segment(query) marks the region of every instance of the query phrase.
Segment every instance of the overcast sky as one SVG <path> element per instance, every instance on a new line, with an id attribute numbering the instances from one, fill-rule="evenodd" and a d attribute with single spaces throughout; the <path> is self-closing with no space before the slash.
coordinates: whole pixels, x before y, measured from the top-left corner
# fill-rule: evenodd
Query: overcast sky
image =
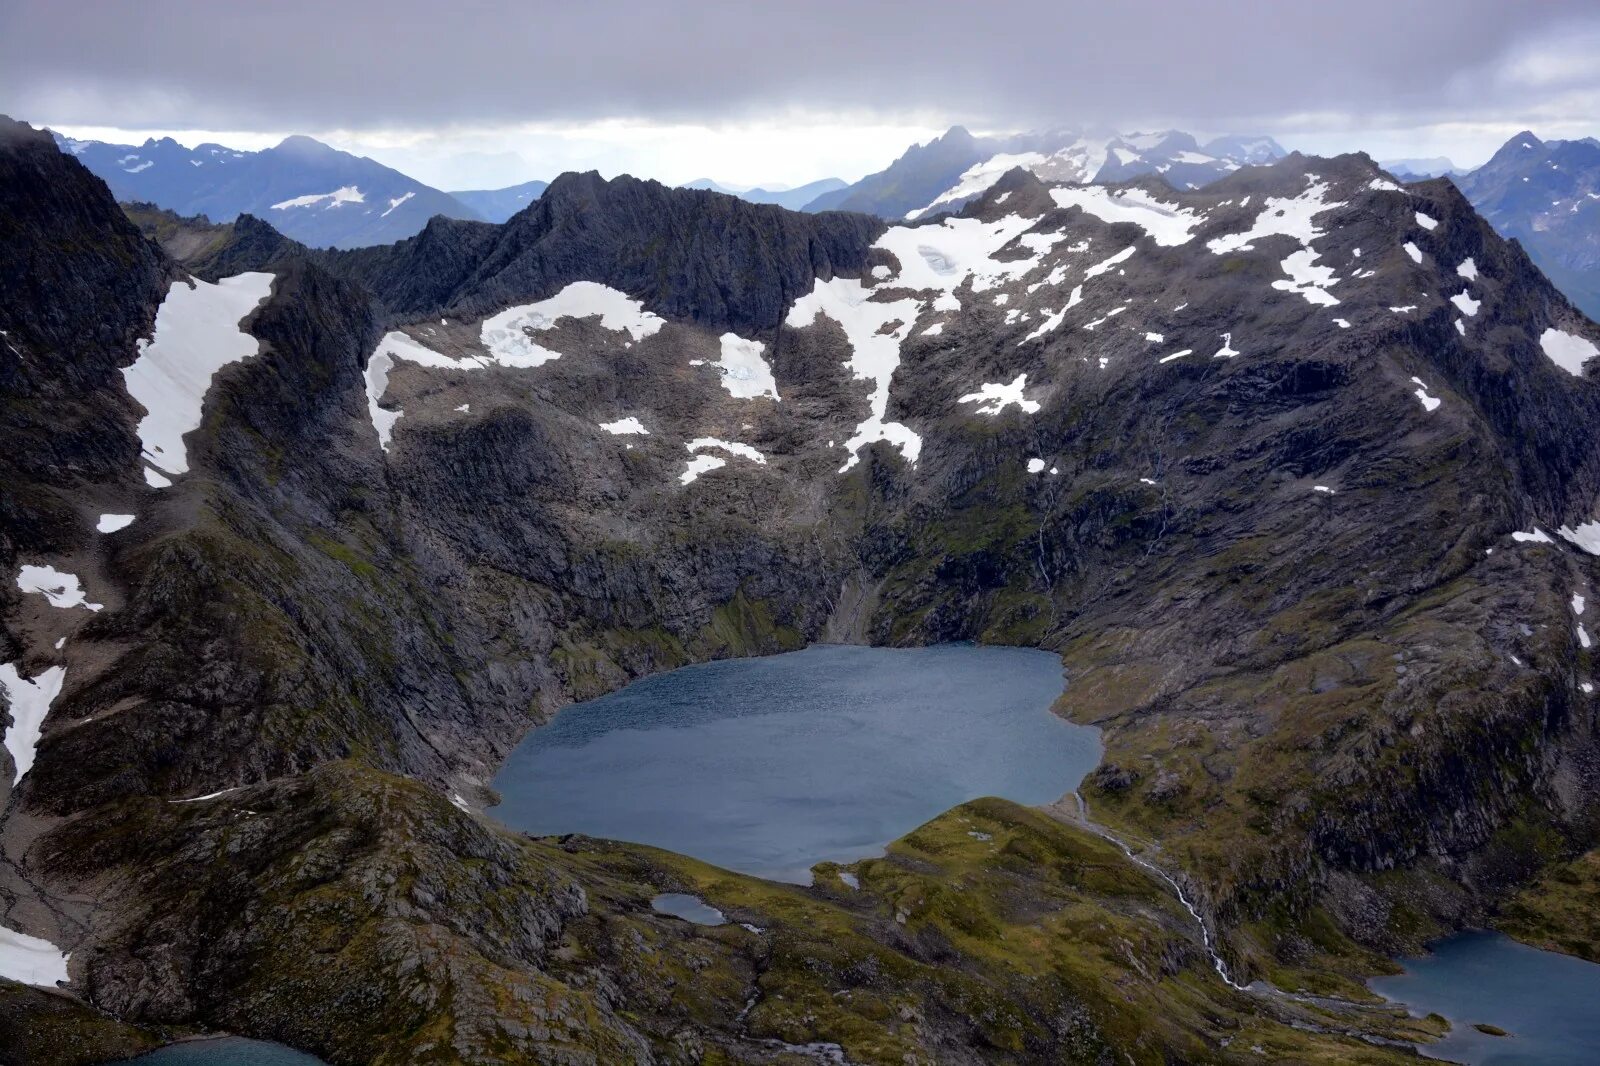
<path id="1" fill-rule="evenodd" d="M 1274 134 L 1286 147 L 1324 153 L 1361 148 L 1380 158 L 1443 155 L 1474 165 L 1524 126 L 1545 137 L 1600 136 L 1600 4 L 1592 0 L 1345 0 L 1338 2 L 1189 0 L 922 2 L 807 0 L 803 3 L 612 0 L 578 3 L 457 2 L 448 12 L 405 0 L 234 3 L 170 1 L 0 0 L 0 112 L 76 134 L 137 141 L 152 132 L 255 148 L 299 131 L 385 162 L 444 188 L 498 186 L 582 167 L 680 181 L 707 175 L 734 184 L 803 182 L 831 174 L 854 180 L 953 123 L 994 131 L 1060 126 Z"/>

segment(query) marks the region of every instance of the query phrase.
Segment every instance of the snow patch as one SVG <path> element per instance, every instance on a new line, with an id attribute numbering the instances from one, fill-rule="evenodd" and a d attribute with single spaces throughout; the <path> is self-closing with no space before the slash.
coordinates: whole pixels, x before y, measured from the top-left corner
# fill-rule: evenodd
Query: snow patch
<path id="1" fill-rule="evenodd" d="M 257 340 L 239 327 L 239 323 L 269 297 L 273 280 L 271 273 L 248 272 L 211 284 L 203 281 L 173 282 L 156 315 L 153 340 L 139 340 L 136 362 L 122 370 L 128 394 L 147 411 L 137 427 L 145 461 L 168 474 L 181 474 L 189 470 L 183 436 L 200 426 L 203 402 L 215 374 L 229 364 L 255 355 L 259 348 Z M 165 487 L 148 477 L 152 487 Z"/>
<path id="2" fill-rule="evenodd" d="M 1169 246 L 1183 245 L 1193 239 L 1193 232 L 1207 217 L 1176 204 L 1170 204 L 1157 199 L 1143 189 L 1135 188 L 1112 190 L 1102 186 L 1053 187 L 1050 194 L 1059 207 L 1079 207 L 1086 213 L 1108 223 L 1130 222 L 1140 226 L 1158 245 Z"/>
<path id="3" fill-rule="evenodd" d="M 389 200 L 387 209 L 381 213 L 380 218 L 385 217 L 406 202 L 413 198 L 415 194 L 411 191 L 408 191 L 401 196 Z"/>
<path id="4" fill-rule="evenodd" d="M 20 567 L 16 582 L 17 587 L 25 594 L 43 594 L 52 607 L 67 609 L 82 606 L 92 612 L 98 612 L 103 608 L 103 604 L 87 602 L 87 597 L 75 574 L 58 571 L 52 566 L 25 564 Z"/>
<path id="5" fill-rule="evenodd" d="M 13 787 L 31 769 L 44 720 L 53 701 L 58 696 L 64 682 L 65 666 L 50 667 L 31 679 L 22 677 L 16 664 L 0 664 L 0 689 L 4 689 L 10 708 L 11 724 L 5 733 L 4 744 L 14 763 Z"/>
<path id="6" fill-rule="evenodd" d="M 1437 409 L 1443 401 L 1439 398 L 1429 395 L 1427 386 L 1420 378 L 1414 376 L 1410 380 L 1418 386 L 1414 392 L 1427 412 L 1431 412 Z"/>
<path id="7" fill-rule="evenodd" d="M 1535 525 L 1532 532 L 1516 531 L 1511 534 L 1512 539 L 1518 543 L 1539 543 L 1548 544 L 1552 543 L 1551 537 Z"/>
<path id="8" fill-rule="evenodd" d="M 557 358 L 560 354 L 537 344 L 527 335 L 531 332 L 543 332 L 556 328 L 562 319 L 599 317 L 602 328 L 616 332 L 626 332 L 637 342 L 655 334 L 665 323 L 662 318 L 643 309 L 642 303 L 617 290 L 595 282 L 581 281 L 570 283 L 554 296 L 539 302 L 514 306 L 484 320 L 480 333 L 480 341 L 499 365 L 517 368 L 532 368 Z"/>
<path id="9" fill-rule="evenodd" d="M 1575 528 L 1570 528 L 1563 524 L 1558 530 L 1558 535 L 1590 554 L 1600 555 L 1600 521 L 1581 524 Z"/>
<path id="10" fill-rule="evenodd" d="M 1326 287 L 1334 284 L 1338 281 L 1331 267 L 1315 265 L 1320 253 L 1308 248 L 1294 252 L 1279 263 L 1290 279 L 1271 282 L 1275 290 L 1296 292 L 1313 304 L 1324 306 L 1338 305 L 1339 300 L 1326 291 Z"/>
<path id="11" fill-rule="evenodd" d="M 343 186 L 329 193 L 304 195 L 270 205 L 272 210 L 284 210 L 313 206 L 327 200 L 327 208 L 335 208 L 345 203 L 365 203 L 365 196 L 357 186 Z"/>
<path id="12" fill-rule="evenodd" d="M 103 534 L 115 532 L 125 528 L 133 522 L 136 516 L 131 514 L 120 514 L 106 513 L 100 515 L 97 524 L 97 531 Z"/>
<path id="13" fill-rule="evenodd" d="M 1415 219 L 1416 223 L 1426 230 L 1431 231 L 1435 229 L 1439 224 L 1437 220 L 1422 212 L 1415 212 Z"/>
<path id="14" fill-rule="evenodd" d="M 1232 332 L 1226 332 L 1221 335 L 1223 340 L 1223 345 L 1213 356 L 1213 358 L 1232 358 L 1241 354 L 1239 350 L 1233 349 L 1231 345 Z"/>
<path id="15" fill-rule="evenodd" d="M 696 456 L 688 462 L 685 471 L 679 476 L 680 484 L 687 485 L 693 482 L 702 474 L 726 466 L 728 461 L 718 456 L 701 454 Z"/>
<path id="16" fill-rule="evenodd" d="M 692 452 L 698 452 L 708 449 L 720 449 L 762 465 L 766 465 L 766 457 L 752 446 L 737 442 L 732 442 L 712 437 L 701 437 L 689 442 L 685 447 Z"/>
<path id="17" fill-rule="evenodd" d="M 1010 384 L 998 383 L 983 383 L 979 391 L 958 397 L 958 403 L 978 403 L 977 413 L 992 416 L 998 415 L 1008 406 L 1015 404 L 1026 414 L 1037 413 L 1041 405 L 1036 401 L 1025 399 L 1026 373 L 1020 373 Z"/>
<path id="18" fill-rule="evenodd" d="M 1420 264 L 1423 258 L 1421 250 L 1412 242 L 1407 241 L 1403 246 L 1407 254 L 1415 263 Z"/>
<path id="19" fill-rule="evenodd" d="M 1104 260 L 1088 268 L 1085 272 L 1085 278 L 1092 278 L 1105 273 L 1113 267 L 1127 260 L 1134 254 L 1136 247 L 1131 245 L 1121 251 Z"/>
<path id="20" fill-rule="evenodd" d="M 629 416 L 612 422 L 600 424 L 599 428 L 613 435 L 649 435 L 648 431 L 643 425 L 640 419 L 635 416 Z"/>
<path id="21" fill-rule="evenodd" d="M 1456 267 L 1456 273 L 1465 279 L 1472 281 L 1478 279 L 1479 273 L 1473 258 L 1469 257 Z"/>
<path id="22" fill-rule="evenodd" d="M 1581 376 L 1586 363 L 1600 353 L 1592 342 L 1574 334 L 1548 327 L 1540 336 L 1540 345 L 1545 355 L 1558 366 L 1575 376 Z"/>
<path id="23" fill-rule="evenodd" d="M 1460 293 L 1451 297 L 1450 302 L 1456 306 L 1467 317 L 1475 316 L 1482 302 L 1471 298 L 1469 290 L 1464 290 Z"/>
<path id="24" fill-rule="evenodd" d="M 1042 472 L 1045 468 L 1045 461 L 1041 458 L 1029 458 L 1026 465 L 1027 471 L 1031 474 L 1036 474 Z"/>
<path id="25" fill-rule="evenodd" d="M 762 342 L 741 338 L 730 331 L 720 336 L 721 359 L 713 364 L 720 372 L 723 385 L 731 395 L 737 398 L 754 398 L 768 395 L 775 401 L 780 399 L 771 368 L 762 355 L 765 346 Z"/>

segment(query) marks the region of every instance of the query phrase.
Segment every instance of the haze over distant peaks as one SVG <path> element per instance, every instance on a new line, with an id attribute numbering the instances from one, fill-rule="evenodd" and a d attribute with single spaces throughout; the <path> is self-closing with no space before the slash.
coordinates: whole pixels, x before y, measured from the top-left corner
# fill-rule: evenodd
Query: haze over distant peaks
<path id="1" fill-rule="evenodd" d="M 819 197 L 848 186 L 842 179 L 829 177 L 794 187 L 778 186 L 749 188 L 725 185 L 710 178 L 702 178 L 682 184 L 681 188 L 708 190 L 736 196 L 749 202 L 776 204 L 792 210 L 802 210 Z"/>
<path id="2" fill-rule="evenodd" d="M 938 139 L 912 147 L 887 168 L 848 187 L 822 195 L 805 206 L 807 210 L 858 210 L 893 219 L 915 219 L 931 213 L 955 210 L 993 185 L 1006 171 L 1019 166 L 1048 181 L 1084 183 L 1121 181 L 1156 173 L 1177 190 L 1199 188 L 1243 166 L 1267 164 L 1287 154 L 1272 138 L 1263 136 L 1224 136 L 1201 146 L 1192 135 L 1175 130 L 1121 135 L 1097 135 L 1071 129 L 980 138 L 955 125 Z"/>
<path id="3" fill-rule="evenodd" d="M 455 191 L 448 193 L 487 221 L 498 223 L 503 222 L 539 198 L 548 186 L 549 182 L 542 180 L 534 180 L 500 189 Z"/>
<path id="4" fill-rule="evenodd" d="M 292 135 L 273 147 L 252 153 L 209 143 L 187 148 L 171 138 L 151 139 L 136 147 L 56 136 L 57 144 L 107 183 L 118 200 L 149 202 L 184 215 L 204 215 L 215 221 L 230 221 L 244 212 L 259 215 L 296 240 L 313 247 L 351 247 L 392 242 L 415 234 L 435 215 L 476 220 L 478 213 L 449 195 L 368 158 L 346 153 L 307 136 Z"/>

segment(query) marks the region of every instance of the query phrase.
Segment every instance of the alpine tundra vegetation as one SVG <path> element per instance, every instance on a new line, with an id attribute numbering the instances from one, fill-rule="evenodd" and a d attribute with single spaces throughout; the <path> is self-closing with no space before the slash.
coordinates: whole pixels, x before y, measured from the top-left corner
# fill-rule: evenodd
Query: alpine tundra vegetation
<path id="1" fill-rule="evenodd" d="M 1582 1003 L 1600 970 L 1600 622 L 1600 328 L 1592 320 L 1595 143 L 1518 136 L 1480 170 L 1387 171 L 1364 152 L 1299 152 L 1279 121 L 1261 135 L 947 130 L 865 177 L 739 187 L 564 167 L 547 182 L 400 171 L 299 135 L 251 151 L 151 135 L 140 147 L 0 116 L 0 1065 L 72 1064 L 253 1061 L 246 1037 L 334 1064 L 1402 1063 L 1423 1055 L 1583 1062 L 1600 1052 Z M 1486 996 L 1452 968 L 1481 958 L 1540 997 Z"/>

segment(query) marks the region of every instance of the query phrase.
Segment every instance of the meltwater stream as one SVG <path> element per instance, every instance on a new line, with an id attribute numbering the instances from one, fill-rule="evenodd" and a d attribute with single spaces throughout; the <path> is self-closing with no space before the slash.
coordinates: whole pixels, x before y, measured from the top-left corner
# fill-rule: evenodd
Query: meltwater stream
<path id="1" fill-rule="evenodd" d="M 822 645 L 785 655 L 714 662 L 650 677 L 599 699 L 565 709 L 516 748 L 492 784 L 503 796 L 494 816 L 533 835 L 580 833 L 659 846 L 742 872 L 805 884 L 812 864 L 826 860 L 846 862 L 881 853 L 884 845 L 958 803 L 992 794 L 1030 805 L 1053 802 L 1075 787 L 1101 755 L 1097 730 L 1068 723 L 1049 710 L 1063 690 L 1062 667 L 1054 654 L 1020 648 L 947 645 L 912 650 Z"/>

